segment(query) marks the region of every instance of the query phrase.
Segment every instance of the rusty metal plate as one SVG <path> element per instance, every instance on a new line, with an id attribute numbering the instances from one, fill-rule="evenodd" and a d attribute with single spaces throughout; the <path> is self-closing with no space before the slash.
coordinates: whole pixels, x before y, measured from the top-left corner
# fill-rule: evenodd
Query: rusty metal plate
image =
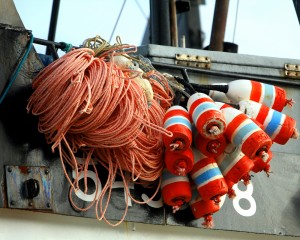
<path id="1" fill-rule="evenodd" d="M 8 207 L 13 208 L 25 209 L 42 210 L 52 210 L 52 198 L 51 173 L 49 167 L 14 166 L 5 166 L 6 174 L 6 181 L 7 195 Z"/>

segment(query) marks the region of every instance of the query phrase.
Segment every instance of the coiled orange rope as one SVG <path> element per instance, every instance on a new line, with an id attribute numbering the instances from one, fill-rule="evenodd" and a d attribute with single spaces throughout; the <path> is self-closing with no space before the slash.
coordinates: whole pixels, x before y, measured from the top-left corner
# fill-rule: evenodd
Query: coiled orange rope
<path id="1" fill-rule="evenodd" d="M 119 224 L 124 220 L 128 207 L 127 201 L 124 216 L 117 224 L 110 223 L 105 216 L 111 194 L 112 186 L 117 174 L 121 174 L 125 187 L 126 192 L 136 203 L 144 203 L 135 199 L 129 194 L 128 181 L 152 182 L 160 179 L 163 168 L 163 162 L 162 157 L 163 151 L 162 134 L 172 135 L 164 129 L 162 120 L 166 110 L 171 104 L 173 94 L 165 77 L 156 71 L 145 74 L 152 86 L 155 98 L 149 107 L 143 90 L 133 79 L 137 74 L 134 70 L 126 69 L 121 69 L 110 60 L 112 56 L 123 53 L 124 49 L 132 46 L 126 45 L 122 46 L 118 45 L 99 53 L 96 58 L 94 51 L 88 48 L 73 50 L 63 56 L 42 70 L 34 80 L 33 85 L 34 92 L 28 102 L 27 110 L 39 117 L 38 130 L 44 133 L 48 143 L 52 145 L 52 151 L 58 150 L 66 177 L 71 185 L 70 194 L 71 203 L 76 209 L 84 211 L 95 205 L 96 211 L 96 216 L 99 220 L 103 219 L 109 224 L 114 226 Z M 71 198 L 72 192 L 78 190 L 79 174 L 84 173 L 85 192 L 87 189 L 87 171 L 88 165 L 92 165 L 98 177 L 98 173 L 93 159 L 108 170 L 108 178 L 99 196 L 95 195 L 94 201 L 85 208 L 78 207 Z M 74 180 L 70 179 L 65 168 L 66 163 L 77 173 Z M 84 157 L 84 162 L 79 162 L 75 156 L 80 152 Z M 126 178 L 124 172 L 131 172 L 130 180 Z M 104 195 L 109 199 L 103 204 Z"/>

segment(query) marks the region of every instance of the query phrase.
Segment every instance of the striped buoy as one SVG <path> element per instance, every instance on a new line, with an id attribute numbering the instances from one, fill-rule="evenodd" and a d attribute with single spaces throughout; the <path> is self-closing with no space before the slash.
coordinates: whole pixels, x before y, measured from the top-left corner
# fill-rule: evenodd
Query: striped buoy
<path id="1" fill-rule="evenodd" d="M 215 102 L 216 106 L 221 110 L 221 109 L 229 107 L 231 108 L 233 107 L 229 105 L 229 104 L 221 102 Z"/>
<path id="2" fill-rule="evenodd" d="M 228 144 L 223 155 L 219 156 L 216 160 L 219 166 L 220 170 L 226 181 L 228 188 L 228 194 L 230 198 L 234 197 L 235 195 L 233 188 L 232 190 L 233 185 L 239 182 L 245 176 L 247 176 L 254 166 L 254 165 L 253 161 L 246 156 L 236 147 L 232 144 Z"/>
<path id="3" fill-rule="evenodd" d="M 262 124 L 263 129 L 270 137 L 273 141 L 279 144 L 285 144 L 291 138 L 297 139 L 298 135 L 298 132 L 296 128 L 296 121 L 292 118 L 280 112 L 270 108 L 262 104 L 249 100 L 244 100 L 239 102 L 240 111 L 245 112 L 247 116 L 256 120 Z"/>
<path id="4" fill-rule="evenodd" d="M 172 137 L 166 136 L 168 135 L 163 135 L 163 140 L 164 144 L 167 149 L 176 150 L 185 150 L 189 148 L 192 142 L 192 137 L 191 120 L 188 111 L 184 108 L 180 106 L 171 106 L 167 111 L 165 115 L 163 120 L 164 124 L 164 128 L 173 133 Z"/>
<path id="5" fill-rule="evenodd" d="M 192 190 L 192 198 L 189 204 L 193 214 L 196 219 L 204 218 L 204 222 L 201 224 L 205 227 L 210 228 L 214 227 L 212 215 L 213 214 L 220 210 L 220 206 L 219 203 L 215 202 L 216 201 L 210 200 L 204 201 L 201 197 L 195 187 Z"/>
<path id="6" fill-rule="evenodd" d="M 223 116 L 221 112 L 215 104 L 213 100 L 207 95 L 203 93 L 195 93 L 188 99 L 187 105 L 188 111 L 198 131 L 203 137 L 211 139 L 216 139 L 222 135 L 226 128 L 226 124 Z"/>
<path id="7" fill-rule="evenodd" d="M 216 162 L 213 158 L 205 157 L 207 156 L 203 156 L 199 159 L 196 159 L 196 161 L 190 175 L 193 180 L 202 199 L 206 201 L 212 199 L 218 202 L 219 201 L 219 197 L 227 193 L 228 189 L 226 182 Z"/>
<path id="8" fill-rule="evenodd" d="M 225 134 L 227 140 L 236 146 L 248 157 L 252 159 L 253 158 L 260 155 L 265 154 L 265 157 L 267 157 L 267 152 L 270 148 L 272 144 L 272 141 L 268 135 L 260 128 L 246 115 L 240 111 L 234 108 L 228 108 L 230 107 L 221 109 L 225 118 L 227 124 L 227 128 Z"/>
<path id="9" fill-rule="evenodd" d="M 287 98 L 285 90 L 279 87 L 267 84 L 249 80 L 236 80 L 228 83 L 228 91 L 226 94 L 229 99 L 236 103 L 240 102 L 242 100 L 251 100 L 265 105 L 277 111 L 281 112 L 286 105 L 293 105 L 293 100 L 287 100 Z"/>
<path id="10" fill-rule="evenodd" d="M 195 145 L 199 150 L 202 154 L 208 157 L 216 157 L 222 154 L 224 151 L 226 147 L 227 143 L 227 141 L 224 135 L 222 135 L 217 139 L 209 139 L 205 138 L 197 132 L 197 129 L 193 135 L 194 140 L 193 140 Z"/>
<path id="11" fill-rule="evenodd" d="M 170 172 L 166 169 L 164 169 L 162 175 L 162 179 L 161 190 L 164 203 L 168 205 L 173 207 L 174 212 L 178 210 L 183 204 L 189 202 L 191 199 L 192 195 L 191 188 L 189 180 L 187 176 L 181 176 L 175 175 Z"/>
<path id="12" fill-rule="evenodd" d="M 164 158 L 166 168 L 173 174 L 183 176 L 181 175 L 185 175 L 191 171 L 193 167 L 194 163 L 194 159 L 193 152 L 191 148 L 189 148 L 184 151 L 175 151 L 167 150 L 166 148 Z"/>

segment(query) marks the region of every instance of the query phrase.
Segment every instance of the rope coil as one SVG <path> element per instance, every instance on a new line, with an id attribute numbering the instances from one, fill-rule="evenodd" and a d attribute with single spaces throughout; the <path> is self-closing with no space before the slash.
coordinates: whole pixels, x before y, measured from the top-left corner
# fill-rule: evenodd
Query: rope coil
<path id="1" fill-rule="evenodd" d="M 163 169 L 163 149 L 162 134 L 172 135 L 171 133 L 163 128 L 163 116 L 171 104 L 173 96 L 167 81 L 162 75 L 155 71 L 150 73 L 159 79 L 160 83 L 148 75 L 154 94 L 152 105 L 148 106 L 145 94 L 140 85 L 132 80 L 136 74 L 133 70 L 120 68 L 109 60 L 115 55 L 124 54 L 124 50 L 132 51 L 132 46 L 126 45 L 108 46 L 99 43 L 98 47 L 102 50 L 88 48 L 74 49 L 43 69 L 34 80 L 32 84 L 34 91 L 28 102 L 27 111 L 39 117 L 38 130 L 44 134 L 48 143 L 52 145 L 52 151 L 58 150 L 64 172 L 71 186 L 69 195 L 72 206 L 78 210 L 84 211 L 95 205 L 96 217 L 100 220 L 104 220 L 109 224 L 114 226 L 119 224 L 124 220 L 128 207 L 127 202 L 123 218 L 116 224 L 111 223 L 104 217 L 110 200 L 103 204 L 104 196 L 111 197 L 112 185 L 117 174 L 121 174 L 125 187 L 126 194 L 138 203 L 144 203 L 133 198 L 129 193 L 128 182 L 154 182 L 159 180 Z M 78 181 L 80 174 L 84 172 L 85 193 L 87 189 L 87 167 L 91 163 L 97 175 L 99 174 L 91 157 L 108 170 L 108 178 L 99 196 L 95 196 L 94 201 L 85 208 L 78 207 L 71 198 L 73 192 L 79 188 Z M 70 179 L 67 173 L 65 164 L 70 165 L 76 174 L 75 180 Z M 83 162 L 78 162 L 76 156 L 79 152 L 85 157 Z M 126 178 L 124 172 L 131 172 L 130 179 Z M 160 187 L 158 183 L 156 194 Z M 87 45 L 91 45 L 90 41 Z"/>

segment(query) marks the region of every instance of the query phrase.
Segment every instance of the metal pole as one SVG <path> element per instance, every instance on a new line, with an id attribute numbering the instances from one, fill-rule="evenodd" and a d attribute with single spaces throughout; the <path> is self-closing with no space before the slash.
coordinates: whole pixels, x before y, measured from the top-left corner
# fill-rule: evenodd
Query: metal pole
<path id="1" fill-rule="evenodd" d="M 209 49 L 213 51 L 223 51 L 223 45 L 225 33 L 227 17 L 228 12 L 229 0 L 216 0 L 214 14 L 212 30 L 211 35 L 210 43 L 210 47 Z"/>
<path id="2" fill-rule="evenodd" d="M 176 2 L 176 0 L 170 0 L 170 14 L 171 32 L 171 36 L 172 46 L 177 47 L 178 47 L 178 34 L 177 19 Z"/>
<path id="3" fill-rule="evenodd" d="M 53 0 L 51 16 L 49 29 L 48 36 L 48 40 L 50 41 L 54 41 L 55 39 L 56 30 L 57 24 L 58 14 L 59 12 L 60 0 Z M 51 53 L 51 51 L 49 47 L 47 47 L 46 52 L 47 55 L 50 55 Z"/>
<path id="4" fill-rule="evenodd" d="M 170 22 L 170 15 L 169 4 L 169 0 L 151 0 L 150 3 L 150 43 L 155 44 L 171 46 Z"/>

